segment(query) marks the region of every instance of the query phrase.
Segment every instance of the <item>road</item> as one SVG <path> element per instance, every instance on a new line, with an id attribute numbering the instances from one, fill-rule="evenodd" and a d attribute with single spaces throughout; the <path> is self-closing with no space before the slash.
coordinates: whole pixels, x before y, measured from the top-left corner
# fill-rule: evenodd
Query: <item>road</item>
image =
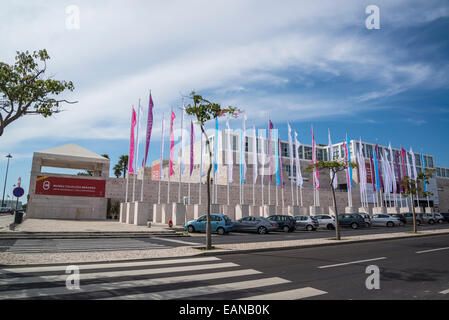
<path id="1" fill-rule="evenodd" d="M 257 253 L 224 255 L 217 257 L 209 256 L 164 258 L 134 261 L 78 264 L 81 276 L 79 289 L 69 290 L 66 286 L 66 265 L 59 264 L 51 265 L 13 266 L 0 269 L 0 299 L 190 299 L 214 300 L 247 299 L 258 300 L 275 299 L 449 299 L 449 234 L 420 238 L 412 238 L 324 247 L 307 248 Z M 367 290 L 365 283 L 368 276 L 365 269 L 370 265 L 377 265 L 380 271 L 380 289 Z"/>
<path id="2" fill-rule="evenodd" d="M 0 252 L 23 253 L 34 253 L 45 252 L 49 253 L 66 252 L 84 252 L 107 251 L 141 250 L 162 249 L 183 246 L 193 246 L 204 245 L 205 241 L 205 233 L 196 233 L 188 237 L 182 237 L 176 238 L 170 237 L 127 238 L 102 238 L 80 239 L 32 239 L 0 240 Z M 336 232 L 332 230 L 320 230 L 312 232 L 302 231 L 296 231 L 291 233 L 277 232 L 261 235 L 250 233 L 240 233 L 234 232 L 221 236 L 213 233 L 213 245 L 238 243 L 267 242 L 303 239 L 326 238 L 333 238 Z M 349 228 L 342 228 L 342 237 L 354 235 L 379 234 L 382 233 L 412 231 L 412 226 L 390 228 L 384 227 L 376 227 L 353 230 Z M 448 223 L 437 225 L 426 225 L 420 226 L 418 230 L 423 230 L 447 228 Z"/>

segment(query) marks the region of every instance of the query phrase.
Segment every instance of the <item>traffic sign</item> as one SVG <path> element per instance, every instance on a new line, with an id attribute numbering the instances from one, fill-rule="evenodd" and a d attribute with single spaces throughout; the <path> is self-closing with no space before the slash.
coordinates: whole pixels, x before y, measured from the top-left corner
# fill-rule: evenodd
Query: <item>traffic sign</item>
<path id="1" fill-rule="evenodd" d="M 13 195 L 18 198 L 23 196 L 25 192 L 23 188 L 21 187 L 17 187 L 13 189 Z"/>

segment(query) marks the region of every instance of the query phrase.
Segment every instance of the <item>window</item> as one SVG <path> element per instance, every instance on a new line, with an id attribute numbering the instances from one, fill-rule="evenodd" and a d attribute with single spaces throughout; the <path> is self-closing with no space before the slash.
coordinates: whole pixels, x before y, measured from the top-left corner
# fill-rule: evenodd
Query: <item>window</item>
<path id="1" fill-rule="evenodd" d="M 446 169 L 446 177 L 448 177 L 449 179 L 449 169 Z"/>
<path id="2" fill-rule="evenodd" d="M 449 175 L 446 175 L 446 169 L 442 169 L 441 172 L 441 176 L 444 177 L 449 177 Z"/>
<path id="3" fill-rule="evenodd" d="M 437 167 L 436 170 L 436 172 L 437 176 L 441 176 L 441 169 Z"/>
<path id="4" fill-rule="evenodd" d="M 298 149 L 298 153 L 299 159 L 304 159 L 304 157 L 303 146 L 301 145 Z"/>
<path id="5" fill-rule="evenodd" d="M 249 150 L 249 138 L 247 137 L 245 137 L 245 151 L 248 152 Z"/>
<path id="6" fill-rule="evenodd" d="M 312 147 L 308 147 L 304 146 L 304 159 L 308 160 L 312 160 Z"/>
<path id="7" fill-rule="evenodd" d="M 281 141 L 281 148 L 282 156 L 285 157 L 289 157 L 289 151 L 288 144 L 286 143 L 282 143 Z"/>
<path id="8" fill-rule="evenodd" d="M 366 149 L 365 147 L 366 154 L 364 155 L 368 158 L 370 158 L 371 153 L 372 155 L 373 150 L 373 146 L 371 145 L 366 144 Z"/>

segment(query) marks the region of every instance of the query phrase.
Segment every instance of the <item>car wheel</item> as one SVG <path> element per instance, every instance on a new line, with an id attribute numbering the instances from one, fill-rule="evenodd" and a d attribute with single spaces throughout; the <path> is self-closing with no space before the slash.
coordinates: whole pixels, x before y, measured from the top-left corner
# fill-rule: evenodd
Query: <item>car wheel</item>
<path id="1" fill-rule="evenodd" d="M 333 230 L 334 228 L 335 227 L 331 224 L 328 224 L 327 227 L 328 230 Z"/>
<path id="2" fill-rule="evenodd" d="M 195 230 L 193 226 L 189 225 L 188 227 L 188 231 L 189 233 L 193 233 Z"/>
<path id="3" fill-rule="evenodd" d="M 224 235 L 225 233 L 225 229 L 221 227 L 220 226 L 217 230 L 217 233 L 220 235 Z"/>
<path id="4" fill-rule="evenodd" d="M 394 225 L 394 223 L 390 221 L 388 222 L 387 223 L 387 227 L 393 227 Z"/>
<path id="5" fill-rule="evenodd" d="M 289 232 L 290 230 L 291 229 L 287 226 L 284 226 L 283 229 L 284 232 Z"/>
<path id="6" fill-rule="evenodd" d="M 416 220 L 416 223 L 417 225 L 421 225 L 421 221 L 420 220 Z"/>
<path id="7" fill-rule="evenodd" d="M 441 220 L 438 220 L 439 225 L 440 224 L 444 223 L 444 220 L 440 219 Z"/>
<path id="8" fill-rule="evenodd" d="M 314 227 L 311 225 L 307 225 L 306 230 L 309 231 L 313 231 Z"/>
<path id="9" fill-rule="evenodd" d="M 357 229 L 358 228 L 358 224 L 354 222 L 354 223 L 351 224 L 351 228 L 353 229 Z"/>
<path id="10" fill-rule="evenodd" d="M 265 234 L 267 233 L 267 229 L 264 227 L 262 226 L 258 228 L 257 233 L 260 234 Z"/>
<path id="11" fill-rule="evenodd" d="M 431 219 L 427 222 L 432 225 L 433 224 L 436 222 L 432 219 Z"/>

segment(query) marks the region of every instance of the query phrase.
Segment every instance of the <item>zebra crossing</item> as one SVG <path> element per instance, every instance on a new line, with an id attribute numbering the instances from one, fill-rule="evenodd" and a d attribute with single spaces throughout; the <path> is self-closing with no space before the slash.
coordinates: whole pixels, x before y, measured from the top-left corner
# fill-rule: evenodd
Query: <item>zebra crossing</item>
<path id="1" fill-rule="evenodd" d="M 218 300 L 222 299 L 279 300 L 288 300 L 309 298 L 326 294 L 326 292 L 314 288 L 306 287 L 297 288 L 295 284 L 289 280 L 271 275 L 267 275 L 260 271 L 249 268 L 245 268 L 233 262 L 225 262 L 219 257 L 190 257 L 164 258 L 136 261 L 124 261 L 89 263 L 84 263 L 77 265 L 79 269 L 79 289 L 74 289 L 66 285 L 70 275 L 66 273 L 67 265 L 43 265 L 3 267 L 0 271 L 0 300 L 23 299 L 110 299 L 137 300 L 206 299 Z"/>
<path id="2" fill-rule="evenodd" d="M 146 241 L 130 238 L 109 238 L 104 239 L 17 239 L 12 245 L 4 246 L 0 246 L 0 251 L 19 254 L 28 253 L 42 253 L 65 252 L 83 252 L 106 251 L 145 250 L 158 249 L 166 249 L 174 246 L 173 244 L 167 245 L 161 243 L 160 238 L 154 240 L 150 239 Z"/>

